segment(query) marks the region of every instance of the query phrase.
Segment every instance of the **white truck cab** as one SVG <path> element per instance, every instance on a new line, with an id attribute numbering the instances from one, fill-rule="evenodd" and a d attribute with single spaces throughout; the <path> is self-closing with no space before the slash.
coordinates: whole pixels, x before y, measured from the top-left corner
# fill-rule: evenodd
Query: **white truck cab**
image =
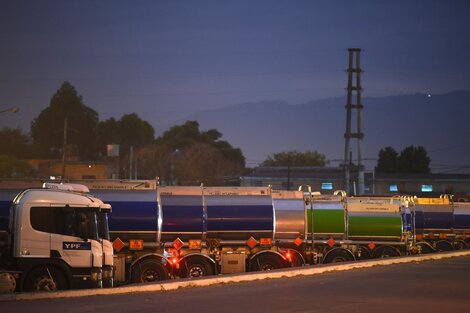
<path id="1" fill-rule="evenodd" d="M 77 185 L 71 186 L 64 184 L 45 184 L 45 189 L 27 189 L 17 195 L 13 202 L 10 212 L 9 225 L 7 236 L 6 250 L 2 254 L 2 265 L 0 269 L 0 286 L 9 286 L 0 292 L 12 291 L 11 289 L 19 291 L 45 291 L 78 288 L 101 288 L 103 284 L 103 268 L 106 276 L 112 278 L 112 264 L 106 264 L 110 252 L 102 253 L 106 246 L 106 239 L 107 219 L 102 220 L 111 207 L 100 200 L 85 193 L 86 191 Z"/>

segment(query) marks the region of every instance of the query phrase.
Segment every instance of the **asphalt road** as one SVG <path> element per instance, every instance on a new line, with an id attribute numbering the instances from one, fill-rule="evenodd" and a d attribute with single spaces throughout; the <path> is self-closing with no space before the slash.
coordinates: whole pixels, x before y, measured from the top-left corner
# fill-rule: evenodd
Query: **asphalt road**
<path id="1" fill-rule="evenodd" d="M 274 279 L 250 282 L 218 285 L 161 292 L 152 292 L 79 298 L 0 302 L 0 312 L 30 313 L 37 312 L 111 312 L 115 313 L 122 312 L 169 312 L 174 313 L 221 312 L 267 312 L 271 313 L 282 312 L 348 312 L 377 312 L 381 313 L 396 312 L 404 313 L 409 312 L 417 313 L 470 312 L 470 256 L 448 259 L 392 265 L 338 272 L 332 272 L 314 276 Z"/>

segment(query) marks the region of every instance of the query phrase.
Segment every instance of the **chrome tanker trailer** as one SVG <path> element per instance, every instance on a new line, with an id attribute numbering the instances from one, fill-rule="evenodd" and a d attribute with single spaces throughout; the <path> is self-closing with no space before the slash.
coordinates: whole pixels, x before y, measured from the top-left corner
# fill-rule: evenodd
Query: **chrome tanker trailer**
<path id="1" fill-rule="evenodd" d="M 116 263 L 115 282 L 126 281 L 136 282 L 162 280 L 172 277 L 196 277 L 222 273 L 229 273 L 272 269 L 303 264 L 301 254 L 283 244 L 298 238 L 289 230 L 293 223 L 283 222 L 282 209 L 279 210 L 280 214 L 276 219 L 271 188 L 219 187 L 157 187 L 151 184 L 143 184 L 139 186 L 135 185 L 116 185 L 113 190 L 109 186 L 100 189 L 90 185 L 91 192 L 113 205 L 113 212 L 109 217 L 110 233 L 116 253 Z"/>
<path id="2" fill-rule="evenodd" d="M 285 267 L 289 262 L 287 250 L 283 250 L 274 244 L 275 228 L 274 211 L 270 188 L 214 187 L 160 187 L 158 192 L 162 210 L 162 228 L 161 240 L 164 244 L 173 264 L 176 268 L 176 274 L 181 277 L 195 277 L 221 273 L 243 272 L 249 270 L 267 269 Z"/>

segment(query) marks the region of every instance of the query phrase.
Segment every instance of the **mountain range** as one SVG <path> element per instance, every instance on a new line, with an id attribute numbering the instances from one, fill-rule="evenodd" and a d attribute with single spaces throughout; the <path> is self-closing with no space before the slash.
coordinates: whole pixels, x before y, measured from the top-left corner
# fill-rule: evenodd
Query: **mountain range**
<path id="1" fill-rule="evenodd" d="M 268 155 L 283 151 L 296 150 L 300 151 L 315 150 L 325 154 L 332 167 L 339 164 L 344 157 L 344 136 L 346 124 L 346 96 L 313 101 L 301 104 L 290 104 L 284 101 L 266 101 L 254 103 L 245 103 L 214 110 L 201 111 L 171 124 L 180 124 L 187 120 L 195 120 L 199 122 L 201 131 L 216 127 L 223 135 L 223 139 L 242 150 L 247 160 L 247 166 L 253 166 L 265 160 Z M 375 165 L 379 150 L 387 146 L 392 146 L 398 153 L 406 146 L 412 145 L 425 147 L 431 159 L 431 165 L 433 172 L 459 172 L 470 168 L 470 121 L 470 91 L 459 90 L 441 94 L 416 94 L 381 97 L 366 97 L 362 99 L 363 108 L 362 115 L 364 138 L 364 155 L 367 170 L 372 170 Z M 357 156 L 357 140 L 352 139 L 351 145 L 354 160 Z M 352 123 L 353 133 L 357 127 L 355 110 L 353 110 Z"/>

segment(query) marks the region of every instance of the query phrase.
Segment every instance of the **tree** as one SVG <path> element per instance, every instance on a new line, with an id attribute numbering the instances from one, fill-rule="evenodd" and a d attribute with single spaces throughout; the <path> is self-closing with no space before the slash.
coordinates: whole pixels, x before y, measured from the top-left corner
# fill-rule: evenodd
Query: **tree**
<path id="1" fill-rule="evenodd" d="M 81 97 L 69 82 L 64 82 L 57 92 L 53 96 L 48 107 L 40 112 L 39 116 L 31 122 L 31 135 L 35 144 L 45 147 L 48 155 L 43 155 L 43 157 L 59 157 L 63 148 L 64 136 L 64 123 L 67 118 L 67 144 L 75 144 L 78 148 L 80 158 L 86 160 L 91 160 L 96 158 L 97 154 L 96 144 L 98 121 L 98 113 L 92 109 L 84 105 Z"/>
<path id="2" fill-rule="evenodd" d="M 402 150 L 399 155 L 392 147 L 387 147 L 379 151 L 379 156 L 376 171 L 380 173 L 430 173 L 430 167 L 429 169 L 430 160 L 424 147 L 420 146 L 416 147 L 412 146 L 408 146 Z"/>
<path id="3" fill-rule="evenodd" d="M 181 125 L 173 126 L 160 137 L 156 139 L 157 144 L 163 144 L 170 148 L 171 151 L 179 150 L 183 150 L 187 147 L 189 147 L 195 143 L 205 143 L 213 147 L 222 152 L 224 157 L 238 164 L 244 168 L 245 164 L 245 157 L 240 149 L 232 147 L 232 145 L 226 141 L 219 139 L 223 136 L 217 129 L 210 129 L 202 133 L 199 129 L 199 123 L 196 121 L 188 121 Z"/>
<path id="4" fill-rule="evenodd" d="M 147 122 L 139 118 L 137 114 L 133 113 L 131 114 L 126 114 L 118 121 L 113 118 L 107 120 L 99 123 L 98 128 L 98 141 L 101 153 L 105 151 L 107 144 L 118 144 L 121 146 L 121 150 L 126 156 L 129 152 L 130 146 L 132 146 L 136 149 L 152 143 L 154 140 L 154 136 L 155 132 L 152 126 Z"/>
<path id="5" fill-rule="evenodd" d="M 221 137 L 221 133 L 219 131 L 212 129 L 201 133 L 199 129 L 199 123 L 196 121 L 187 121 L 183 124 L 174 126 L 164 133 L 161 137 L 157 138 L 157 143 L 165 143 L 174 150 L 189 146 L 195 142 L 199 142 L 214 143 Z"/>
<path id="6" fill-rule="evenodd" d="M 115 120 L 114 117 L 99 123 L 98 130 L 98 143 L 101 155 L 106 155 L 106 148 L 108 144 L 118 144 L 120 147 L 120 172 L 122 177 L 130 177 L 129 169 L 130 157 L 130 148 L 132 147 L 134 152 L 139 149 L 154 142 L 154 129 L 149 123 L 139 118 L 137 114 L 133 113 L 124 115 L 120 120 Z"/>
<path id="7" fill-rule="evenodd" d="M 244 171 L 245 163 L 245 159 L 240 149 L 232 147 L 227 141 L 221 140 L 222 135 L 217 129 L 211 129 L 207 131 L 199 131 L 199 124 L 195 121 L 187 121 L 186 123 L 172 127 L 156 140 L 154 144 L 146 146 L 141 149 L 136 153 L 136 157 L 138 164 L 138 171 L 148 178 L 159 176 L 163 182 L 174 183 L 197 184 L 201 183 L 208 184 L 222 183 L 224 176 L 238 176 Z"/>
<path id="8" fill-rule="evenodd" d="M 232 160 L 224 155 L 224 151 L 217 149 L 216 147 L 206 143 L 194 143 L 181 153 L 174 161 L 173 178 L 178 178 L 178 184 L 185 185 L 198 185 L 202 183 L 206 185 L 223 185 L 225 177 L 236 176 L 240 175 L 244 168 L 241 164 Z"/>
<path id="9" fill-rule="evenodd" d="M 398 163 L 399 171 L 403 173 L 430 173 L 430 167 L 429 169 L 430 160 L 424 147 L 420 146 L 416 147 L 412 146 L 408 146 L 401 152 L 398 158 Z"/>
<path id="10" fill-rule="evenodd" d="M 293 151 L 285 151 L 268 156 L 266 160 L 262 162 L 261 166 L 324 166 L 328 163 L 325 155 L 316 151 L 312 151 L 300 152 L 295 150 Z"/>
<path id="11" fill-rule="evenodd" d="M 377 173 L 394 173 L 398 171 L 398 154 L 395 150 L 395 149 L 389 146 L 382 149 L 379 152 L 377 165 L 375 169 Z"/>
<path id="12" fill-rule="evenodd" d="M 152 144 L 141 148 L 136 152 L 135 157 L 137 161 L 138 174 L 139 178 L 149 179 L 153 179 L 158 176 L 162 181 L 171 179 L 171 164 L 172 150 L 167 146 L 163 144 Z"/>
<path id="13" fill-rule="evenodd" d="M 0 150 L 0 155 L 3 155 L 19 157 L 26 157 L 29 145 L 29 137 L 23 133 L 19 128 L 13 129 L 7 127 L 5 127 L 0 130 L 0 143 L 1 141 Z"/>
<path id="14" fill-rule="evenodd" d="M 33 169 L 29 164 L 24 161 L 20 160 L 13 156 L 0 155 L 0 178 L 8 178 L 31 177 L 35 177 L 35 173 Z"/>

